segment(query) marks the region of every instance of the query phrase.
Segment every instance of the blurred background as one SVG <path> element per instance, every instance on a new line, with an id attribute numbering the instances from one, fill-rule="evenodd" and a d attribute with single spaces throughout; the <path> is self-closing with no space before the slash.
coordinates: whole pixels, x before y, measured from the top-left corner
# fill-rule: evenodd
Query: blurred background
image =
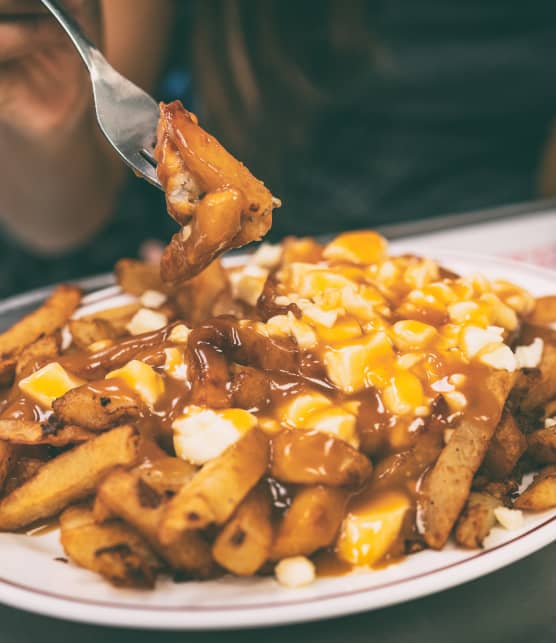
<path id="1" fill-rule="evenodd" d="M 547 0 L 352 0 L 68 0 L 64 2 L 117 69 L 162 101 L 178 98 L 199 116 L 201 124 L 217 137 L 282 199 L 284 206 L 276 212 L 272 240 L 288 234 L 311 235 L 431 217 L 552 196 L 556 190 L 556 146 L 551 135 L 556 108 L 556 3 Z M 81 63 L 61 29 L 44 13 L 38 0 L 0 0 L 0 249 L 0 297 L 61 280 L 108 271 L 119 257 L 134 256 L 156 259 L 159 246 L 174 232 L 175 225 L 166 214 L 163 193 L 132 176 L 104 143 L 93 118 L 89 82 Z"/>

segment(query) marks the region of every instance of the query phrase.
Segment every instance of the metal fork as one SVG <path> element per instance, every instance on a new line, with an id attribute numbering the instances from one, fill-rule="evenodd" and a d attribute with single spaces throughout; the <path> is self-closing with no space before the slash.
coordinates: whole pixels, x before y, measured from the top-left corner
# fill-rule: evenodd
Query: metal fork
<path id="1" fill-rule="evenodd" d="M 87 67 L 91 80 L 97 121 L 103 133 L 125 163 L 131 167 L 135 174 L 142 177 L 155 186 L 162 189 L 155 170 L 156 162 L 153 156 L 153 151 L 156 139 L 156 129 L 159 117 L 159 108 L 154 99 L 115 70 L 107 61 L 98 49 L 88 40 L 75 20 L 57 0 L 41 0 L 42 4 L 50 11 L 69 36 Z"/>

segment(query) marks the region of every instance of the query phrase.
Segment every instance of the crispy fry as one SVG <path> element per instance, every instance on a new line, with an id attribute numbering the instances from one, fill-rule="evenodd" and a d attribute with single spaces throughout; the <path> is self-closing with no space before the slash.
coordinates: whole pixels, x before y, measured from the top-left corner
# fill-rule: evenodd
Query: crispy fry
<path id="1" fill-rule="evenodd" d="M 158 162 L 157 171 L 161 184 L 165 188 L 168 213 L 186 229 L 175 235 L 163 254 L 161 262 L 161 275 L 167 282 L 194 277 L 222 252 L 262 238 L 272 224 L 272 209 L 280 204 L 263 184 L 252 175 L 246 167 L 227 152 L 220 143 L 200 127 L 196 117 L 185 109 L 178 100 L 168 104 L 161 103 L 161 116 L 158 129 L 158 139 L 154 154 Z"/>
<path id="2" fill-rule="evenodd" d="M 41 423 L 23 420 L 5 419 L 0 419 L 0 440 L 14 444 L 27 445 L 37 445 L 41 444 L 59 447 L 84 442 L 94 436 L 94 434 L 78 426 L 74 426 L 70 425 L 62 427 L 47 421 Z"/>
<path id="3" fill-rule="evenodd" d="M 199 532 L 184 531 L 176 541 L 169 545 L 162 545 L 158 535 L 158 527 L 164 511 L 165 498 L 142 480 L 138 471 L 131 473 L 120 469 L 110 474 L 99 487 L 98 495 L 102 503 L 114 514 L 120 517 L 139 531 L 156 551 L 175 569 L 186 572 L 197 577 L 207 577 L 213 569 L 210 547 Z"/>
<path id="4" fill-rule="evenodd" d="M 116 333 L 112 325 L 106 319 L 80 319 L 70 320 L 68 325 L 72 338 L 74 344 L 80 348 L 86 349 L 92 344 L 101 340 L 112 339 L 116 338 Z"/>
<path id="5" fill-rule="evenodd" d="M 534 310 L 527 320 L 529 324 L 540 326 L 545 326 L 556 322 L 556 295 L 552 295 L 548 296 L 542 297 L 536 299 Z"/>
<path id="6" fill-rule="evenodd" d="M 347 493 L 342 490 L 321 486 L 309 486 L 300 490 L 278 527 L 270 558 L 276 560 L 287 557 L 299 555 L 309 555 L 321 548 L 328 546 L 333 542 L 344 517 Z"/>
<path id="7" fill-rule="evenodd" d="M 520 458 L 527 449 L 527 440 L 519 428 L 513 416 L 508 412 L 504 412 L 491 441 L 483 463 L 482 470 L 490 480 L 501 480 L 509 476 Z"/>
<path id="8" fill-rule="evenodd" d="M 302 484 L 325 484 L 331 486 L 359 486 L 372 475 L 372 466 L 370 460 L 345 442 L 315 431 L 285 430 L 273 437 L 271 471 L 272 476 L 283 482 Z"/>
<path id="9" fill-rule="evenodd" d="M 537 430 L 527 436 L 528 446 L 528 453 L 537 463 L 544 464 L 556 464 L 556 425 L 548 428 Z"/>
<path id="10" fill-rule="evenodd" d="M 8 475 L 10 467 L 12 463 L 14 456 L 14 449 L 12 445 L 6 442 L 0 442 L 0 489 L 2 489 Z"/>
<path id="11" fill-rule="evenodd" d="M 425 478 L 419 494 L 418 502 L 424 529 L 424 539 L 431 548 L 438 549 L 443 547 L 457 518 L 463 507 L 469 493 L 473 477 L 483 460 L 502 413 L 503 406 L 514 381 L 514 375 L 503 371 L 494 371 L 485 376 L 485 389 L 491 392 L 493 407 L 490 416 L 483 421 L 464 418 L 441 453 L 433 468 Z"/>
<path id="12" fill-rule="evenodd" d="M 136 430 L 129 426 L 124 426 L 112 430 L 88 441 L 58 456 L 43 466 L 37 475 L 7 496 L 0 503 L 0 530 L 11 530 L 23 527 L 37 520 L 55 515 L 71 503 L 85 498 L 93 492 L 100 481 L 110 470 L 119 465 L 130 466 L 134 464 L 137 458 L 138 438 Z"/>
<path id="13" fill-rule="evenodd" d="M 26 347 L 17 358 L 17 364 L 15 373 L 17 380 L 21 379 L 32 373 L 38 366 L 42 366 L 47 360 L 53 360 L 59 355 L 60 339 L 59 334 L 53 334 L 40 338 Z"/>
<path id="14" fill-rule="evenodd" d="M 496 519 L 494 511 L 497 507 L 502 505 L 502 501 L 498 498 L 484 491 L 478 492 L 471 492 L 464 509 L 456 524 L 455 531 L 455 538 L 457 543 L 462 546 L 468 548 L 475 548 L 482 547 L 484 539 L 488 536 L 492 528 L 496 523 Z"/>
<path id="15" fill-rule="evenodd" d="M 542 511 L 556 507 L 556 466 L 552 465 L 544 468 L 536 475 L 533 481 L 518 497 L 514 503 L 514 508 L 535 511 Z"/>
<path id="16" fill-rule="evenodd" d="M 271 502 L 268 490 L 259 485 L 245 498 L 229 521 L 218 535 L 212 549 L 214 560 L 222 567 L 239 576 L 248 576 L 256 573 L 266 561 L 269 555 L 273 537 L 273 529 L 271 519 Z"/>
<path id="17" fill-rule="evenodd" d="M 147 290 L 154 290 L 168 294 L 169 290 L 168 285 L 163 282 L 160 276 L 160 269 L 158 265 L 132 259 L 121 259 L 116 264 L 114 269 L 117 281 L 123 291 L 136 296 L 140 296 Z"/>
<path id="18" fill-rule="evenodd" d="M 162 496 L 168 498 L 176 494 L 186 484 L 194 477 L 198 470 L 196 466 L 180 458 L 168 456 L 164 454 L 155 458 L 150 458 L 144 463 L 137 468 L 139 477 L 150 487 Z"/>
<path id="19" fill-rule="evenodd" d="M 519 341 L 527 346 L 537 337 L 543 338 L 544 346 L 541 362 L 532 374 L 524 374 L 515 387 L 524 389 L 524 395 L 520 403 L 520 409 L 525 412 L 535 409 L 542 406 L 556 396 L 556 331 L 550 329 L 537 326 L 525 325 Z M 534 379 L 527 381 L 532 375 Z"/>
<path id="20" fill-rule="evenodd" d="M 95 524 L 92 513 L 89 509 L 77 506 L 68 508 L 62 515 L 60 520 L 61 530 L 61 542 L 65 552 L 78 565 L 100 574 L 116 586 L 143 588 L 153 588 L 157 573 L 161 567 L 160 562 L 145 542 L 129 527 L 122 522 L 116 521 L 101 525 Z"/>
<path id="21" fill-rule="evenodd" d="M 257 429 L 252 429 L 237 442 L 233 444 L 218 457 L 212 460 L 201 469 L 189 483 L 185 485 L 175 497 L 170 500 L 162 520 L 159 533 L 161 542 L 167 544 L 174 542 L 188 529 L 201 529 L 212 523 L 221 524 L 228 519 L 242 500 L 261 478 L 268 464 L 269 448 L 267 437 Z"/>
<path id="22" fill-rule="evenodd" d="M 211 263 L 200 273 L 179 287 L 174 294 L 174 298 L 179 314 L 190 324 L 198 324 L 213 316 L 215 304 L 224 293 L 228 293 L 230 289 L 228 274 L 218 259 Z"/>
<path id="23" fill-rule="evenodd" d="M 140 307 L 140 303 L 136 302 L 120 306 L 94 312 L 89 315 L 79 318 L 86 321 L 103 321 L 107 322 L 116 336 L 122 336 L 126 331 L 126 327 Z"/>
<path id="24" fill-rule="evenodd" d="M 39 458 L 27 457 L 22 457 L 18 455 L 14 460 L 11 467 L 3 489 L 4 495 L 8 495 L 10 493 L 16 488 L 20 486 L 28 480 L 32 478 L 45 463 L 45 460 Z"/>
<path id="25" fill-rule="evenodd" d="M 79 304 L 82 292 L 77 287 L 68 285 L 59 285 L 42 306 L 22 319 L 0 335 L 0 356 L 9 356 L 21 351 L 24 347 L 33 342 L 43 335 L 48 335 L 60 328 L 66 323 Z"/>
<path id="26" fill-rule="evenodd" d="M 129 394 L 120 391 L 116 394 L 109 394 L 101 389 L 95 388 L 94 382 L 72 389 L 53 402 L 53 409 L 56 416 L 60 421 L 66 424 L 74 424 L 93 431 L 105 430 L 121 424 L 138 418 L 141 413 L 141 404 L 137 397 L 130 391 Z"/>

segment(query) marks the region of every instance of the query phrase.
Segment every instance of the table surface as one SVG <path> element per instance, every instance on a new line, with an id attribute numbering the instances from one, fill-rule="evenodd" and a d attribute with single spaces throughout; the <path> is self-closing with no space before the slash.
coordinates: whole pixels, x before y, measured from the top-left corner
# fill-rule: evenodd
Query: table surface
<path id="1" fill-rule="evenodd" d="M 257 643 L 263 640 L 267 643 L 313 641 L 326 643 L 342 639 L 347 643 L 401 643 L 426 641 L 430 643 L 553 643 L 556 639 L 556 613 L 553 606 L 556 593 L 556 542 L 521 561 L 483 578 L 435 595 L 377 611 L 344 618 L 292 626 L 230 632 L 155 632 L 101 627 L 62 621 L 32 614 L 0 605 L 0 643 L 56 643 L 73 640 L 83 643 L 141 643 L 154 640 L 158 643 L 172 643 L 185 640 L 203 643 L 228 642 Z M 477 251 L 478 240 L 491 242 L 510 226 L 515 230 L 508 219 L 525 215 L 529 221 L 529 230 L 536 228 L 535 238 L 551 245 L 551 260 L 556 242 L 555 207 L 535 207 L 531 205 L 519 208 L 500 209 L 499 215 L 491 216 L 487 213 L 474 213 L 466 223 L 478 232 L 467 240 L 461 228 L 457 231 L 457 249 L 466 249 L 469 244 Z M 446 248 L 445 234 L 423 229 L 427 242 L 439 241 Z M 489 228 L 494 224 L 472 225 L 490 220 L 504 221 L 495 235 Z M 419 229 L 407 229 L 410 235 L 419 235 Z M 525 246 L 523 236 L 518 234 L 520 247 Z M 20 312 L 23 302 L 19 301 L 17 306 Z M 502 247 L 509 248 L 505 239 Z M 555 265 L 550 261 L 544 265 Z"/>

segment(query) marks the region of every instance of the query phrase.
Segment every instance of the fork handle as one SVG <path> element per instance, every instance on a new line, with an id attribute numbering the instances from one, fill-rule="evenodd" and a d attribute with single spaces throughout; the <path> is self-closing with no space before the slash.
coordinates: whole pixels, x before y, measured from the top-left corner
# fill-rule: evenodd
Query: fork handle
<path id="1" fill-rule="evenodd" d="M 66 32 L 74 44 L 89 71 L 92 72 L 95 65 L 95 61 L 102 55 L 95 45 L 86 37 L 78 23 L 73 17 L 58 0 L 41 0 L 42 4 L 49 10 Z"/>

